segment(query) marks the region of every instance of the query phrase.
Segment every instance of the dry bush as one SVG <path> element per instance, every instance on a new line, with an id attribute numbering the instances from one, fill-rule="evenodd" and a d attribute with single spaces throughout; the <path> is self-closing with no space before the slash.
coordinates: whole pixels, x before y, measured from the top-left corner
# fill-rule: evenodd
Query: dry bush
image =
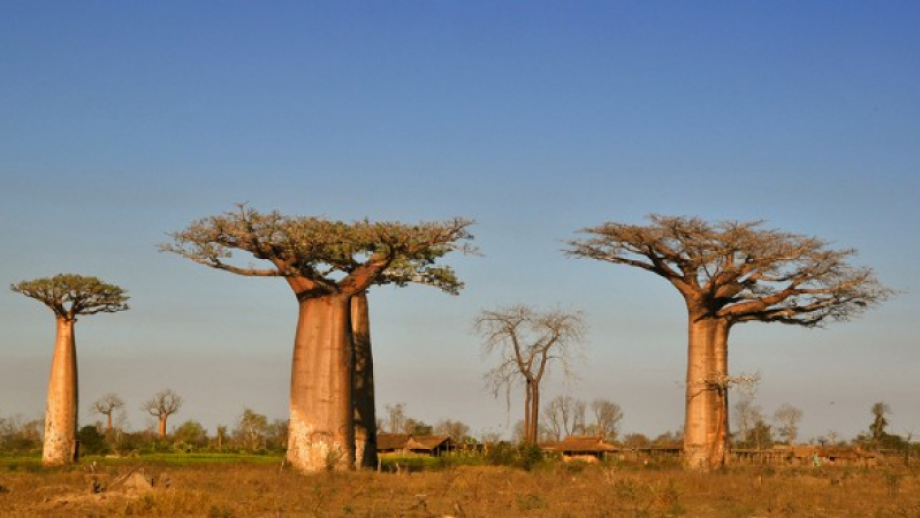
<path id="1" fill-rule="evenodd" d="M 542 516 L 551 517 L 633 517 L 844 516 L 920 516 L 920 495 L 917 473 L 903 469 L 769 469 L 747 466 L 707 475 L 684 472 L 678 468 L 604 465 L 575 467 L 552 463 L 529 472 L 514 468 L 486 466 L 461 466 L 435 471 L 396 474 L 367 472 L 302 475 L 276 465 L 237 464 L 183 465 L 141 464 L 100 466 L 93 472 L 84 467 L 49 470 L 39 468 L 0 472 L 0 516 L 150 516 L 263 517 L 288 516 L 319 517 L 443 517 Z M 157 484 L 150 490 L 132 490 L 116 487 L 113 482 L 140 466 Z M 102 492 L 90 493 L 94 479 Z"/>

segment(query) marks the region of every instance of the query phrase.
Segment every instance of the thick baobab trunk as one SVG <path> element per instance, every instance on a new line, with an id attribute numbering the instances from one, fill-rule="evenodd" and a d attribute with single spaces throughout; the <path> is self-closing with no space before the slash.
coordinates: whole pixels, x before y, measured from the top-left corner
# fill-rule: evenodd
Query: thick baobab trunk
<path id="1" fill-rule="evenodd" d="M 354 381 L 355 416 L 355 447 L 356 467 L 367 467 L 372 468 L 377 467 L 375 394 L 373 360 L 371 345 L 368 303 L 366 293 L 353 296 L 351 303 L 351 316 L 352 338 L 354 345 L 355 376 Z"/>
<path id="2" fill-rule="evenodd" d="M 167 420 L 168 416 L 161 415 L 158 420 L 158 436 L 161 440 L 166 438 Z"/>
<path id="3" fill-rule="evenodd" d="M 353 344 L 351 338 L 350 309 L 350 296 L 329 295 L 324 297 L 303 299 L 300 303 L 298 327 L 296 332 L 293 356 L 290 403 L 290 419 L 287 461 L 300 471 L 313 472 L 330 469 L 342 470 L 353 469 L 355 461 L 355 446 L 353 388 Z"/>
<path id="4" fill-rule="evenodd" d="M 56 341 L 49 380 L 45 420 L 45 429 L 43 451 L 43 465 L 54 466 L 69 464 L 75 462 L 77 457 L 77 441 L 76 437 L 78 402 L 78 384 L 74 329 L 75 319 L 57 318 Z"/>
<path id="5" fill-rule="evenodd" d="M 686 410 L 684 440 L 685 465 L 691 469 L 706 471 L 724 463 L 727 456 L 726 445 L 728 433 L 726 404 L 727 350 L 727 323 L 715 319 L 695 316 L 691 313 L 689 321 L 688 362 L 686 385 Z"/>

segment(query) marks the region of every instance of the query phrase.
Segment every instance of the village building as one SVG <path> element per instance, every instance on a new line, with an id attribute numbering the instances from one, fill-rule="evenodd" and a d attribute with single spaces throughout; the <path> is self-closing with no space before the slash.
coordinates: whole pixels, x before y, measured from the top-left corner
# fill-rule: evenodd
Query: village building
<path id="1" fill-rule="evenodd" d="M 399 434 L 381 433 L 377 435 L 377 452 L 382 455 L 391 454 L 416 454 L 433 456 L 437 457 L 447 452 L 454 450 L 456 446 L 451 437 L 446 435 L 440 436 L 429 435 L 423 436 L 416 436 L 409 434 Z"/>
<path id="2" fill-rule="evenodd" d="M 601 437 L 593 436 L 568 436 L 563 441 L 542 446 L 542 449 L 560 454 L 565 462 L 577 460 L 594 463 L 602 461 L 606 459 L 608 454 L 612 452 L 618 451 L 618 448 L 604 441 Z"/>

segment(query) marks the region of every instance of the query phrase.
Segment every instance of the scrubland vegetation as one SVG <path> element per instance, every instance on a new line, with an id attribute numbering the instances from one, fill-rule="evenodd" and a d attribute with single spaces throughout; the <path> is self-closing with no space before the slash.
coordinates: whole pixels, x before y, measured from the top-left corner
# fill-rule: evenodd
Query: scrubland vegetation
<path id="1" fill-rule="evenodd" d="M 917 516 L 920 511 L 920 487 L 917 469 L 896 463 L 875 468 L 735 466 L 709 474 L 691 473 L 668 461 L 645 463 L 608 462 L 595 465 L 513 454 L 503 457 L 419 459 L 414 469 L 406 469 L 406 458 L 397 472 L 392 462 L 385 463 L 382 471 L 301 473 L 282 465 L 282 456 L 239 456 L 235 454 L 164 454 L 125 459 L 85 458 L 78 466 L 43 468 L 38 457 L 0 457 L 0 513 L 4 516 L 278 516 L 333 517 L 343 516 L 470 517 L 518 516 L 589 517 L 597 516 L 654 517 L 832 516 L 836 517 Z M 152 487 L 131 481 L 135 478 L 152 482 Z"/>

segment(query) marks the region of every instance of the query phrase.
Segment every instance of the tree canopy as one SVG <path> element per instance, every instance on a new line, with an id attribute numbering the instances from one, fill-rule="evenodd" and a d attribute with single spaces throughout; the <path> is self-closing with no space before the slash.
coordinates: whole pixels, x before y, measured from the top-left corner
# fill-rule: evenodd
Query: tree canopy
<path id="1" fill-rule="evenodd" d="M 497 351 L 499 355 L 498 365 L 489 370 L 484 377 L 496 398 L 504 387 L 509 406 L 511 389 L 521 383 L 525 388 L 525 402 L 524 435 L 527 442 L 536 443 L 539 429 L 540 384 L 549 371 L 552 363 L 559 363 L 567 380 L 574 377 L 573 364 L 586 335 L 586 327 L 583 314 L 578 311 L 566 311 L 558 309 L 541 312 L 528 305 L 515 305 L 510 307 L 482 311 L 475 319 L 473 328 L 483 339 L 483 351 L 485 355 L 490 355 Z"/>
<path id="2" fill-rule="evenodd" d="M 580 230 L 588 238 L 569 241 L 568 255 L 595 259 L 644 269 L 665 278 L 677 288 L 688 302 L 688 307 L 709 317 L 726 319 L 732 322 L 761 321 L 817 327 L 829 320 L 847 320 L 892 295 L 893 291 L 881 285 L 871 268 L 852 266 L 846 261 L 857 253 L 854 249 L 832 250 L 825 241 L 816 238 L 764 228 L 764 222 L 724 221 L 712 224 L 696 218 L 650 215 L 650 225 L 609 223 Z"/>
<path id="3" fill-rule="evenodd" d="M 586 328 L 583 314 L 578 311 L 566 311 L 557 309 L 541 312 L 528 305 L 515 305 L 494 310 L 483 310 L 474 320 L 474 330 L 483 337 L 483 354 L 488 355 L 498 351 L 500 357 L 498 365 L 489 370 L 485 376 L 486 383 L 494 395 L 498 395 L 502 388 L 510 389 L 523 381 L 540 381 L 551 366 L 551 359 L 560 364 L 566 378 L 574 377 L 573 363 L 579 353 L 578 345 L 585 340 Z"/>
<path id="4" fill-rule="evenodd" d="M 129 309 L 127 302 L 129 298 L 122 288 L 104 282 L 95 277 L 70 274 L 58 274 L 53 277 L 24 281 L 11 285 L 11 290 L 40 301 L 50 308 L 60 319 L 75 320 L 78 315 L 89 315 L 102 312 L 111 313 Z"/>
<path id="5" fill-rule="evenodd" d="M 174 242 L 161 245 L 161 250 L 175 253 L 204 265 L 242 275 L 285 277 L 300 298 L 336 294 L 351 294 L 364 290 L 372 284 L 393 284 L 401 286 L 411 282 L 429 284 L 450 293 L 457 293 L 463 286 L 450 267 L 435 264 L 437 260 L 452 250 L 471 252 L 475 249 L 467 242 L 473 238 L 467 230 L 473 221 L 459 218 L 442 222 L 424 222 L 413 225 L 396 222 L 372 222 L 366 219 L 351 223 L 310 216 L 288 216 L 277 212 L 261 213 L 240 203 L 235 211 L 197 220 L 184 230 L 171 234 Z M 268 261 L 272 265 L 240 264 L 233 261 L 233 250 L 247 251 L 257 259 Z"/>
<path id="6" fill-rule="evenodd" d="M 167 389 L 159 392 L 154 396 L 143 404 L 141 408 L 149 413 L 151 416 L 161 418 L 177 413 L 182 406 L 184 402 L 183 398 L 171 390 Z"/>

